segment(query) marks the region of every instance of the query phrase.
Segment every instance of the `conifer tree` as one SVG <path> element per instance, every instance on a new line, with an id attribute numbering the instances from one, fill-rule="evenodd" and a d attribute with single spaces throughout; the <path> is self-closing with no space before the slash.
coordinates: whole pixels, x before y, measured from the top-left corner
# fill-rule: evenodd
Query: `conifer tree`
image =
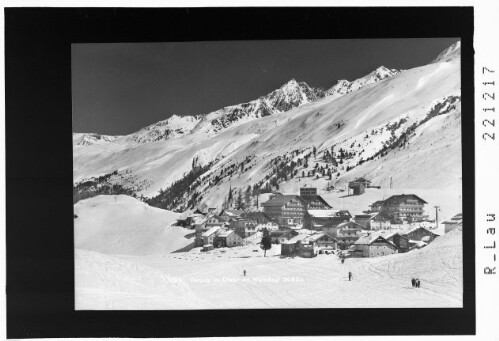
<path id="1" fill-rule="evenodd" d="M 267 228 L 264 228 L 262 232 L 263 232 L 261 243 L 261 246 L 264 251 L 264 257 L 266 257 L 266 251 L 270 249 L 272 247 L 270 234 Z"/>

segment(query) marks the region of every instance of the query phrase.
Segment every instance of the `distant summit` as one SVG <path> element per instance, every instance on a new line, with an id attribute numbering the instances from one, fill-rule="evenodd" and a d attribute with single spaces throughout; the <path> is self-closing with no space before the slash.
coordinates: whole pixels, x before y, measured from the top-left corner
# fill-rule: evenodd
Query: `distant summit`
<path id="1" fill-rule="evenodd" d="M 378 67 L 378 68 L 367 75 L 350 82 L 347 80 L 340 80 L 332 87 L 325 92 L 325 96 L 333 96 L 338 97 L 347 93 L 358 90 L 366 86 L 380 81 L 393 76 L 403 71 L 402 70 L 392 69 L 387 68 L 383 66 Z"/>
<path id="2" fill-rule="evenodd" d="M 449 62 L 461 57 L 461 42 L 457 41 L 438 55 L 430 64 L 432 63 Z"/>
<path id="3" fill-rule="evenodd" d="M 116 136 L 104 135 L 93 133 L 73 133 L 73 145 L 88 145 L 99 144 L 109 142 L 111 142 L 122 136 Z"/>

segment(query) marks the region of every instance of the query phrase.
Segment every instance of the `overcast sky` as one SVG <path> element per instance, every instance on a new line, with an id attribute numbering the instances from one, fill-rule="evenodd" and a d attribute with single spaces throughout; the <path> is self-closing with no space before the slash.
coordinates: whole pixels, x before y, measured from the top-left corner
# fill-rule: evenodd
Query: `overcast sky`
<path id="1" fill-rule="evenodd" d="M 363 76 L 382 65 L 389 68 L 406 69 L 427 64 L 446 48 L 455 42 L 458 38 L 433 38 L 429 39 L 368 39 L 257 41 L 109 44 L 73 44 L 72 51 L 73 131 L 118 135 L 129 134 L 145 126 L 167 118 L 173 114 L 182 115 L 205 114 L 223 107 L 253 100 L 274 90 L 292 78 L 305 82 L 311 86 L 329 88 L 339 79 L 352 80 Z"/>

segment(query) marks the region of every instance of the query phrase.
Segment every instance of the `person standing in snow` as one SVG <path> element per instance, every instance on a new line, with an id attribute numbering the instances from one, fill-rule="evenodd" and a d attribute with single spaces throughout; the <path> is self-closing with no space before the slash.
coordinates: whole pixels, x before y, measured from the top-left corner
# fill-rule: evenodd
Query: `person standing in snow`
<path id="1" fill-rule="evenodd" d="M 412 287 L 415 287 L 416 283 L 416 279 L 414 278 L 411 279 Z"/>
<path id="2" fill-rule="evenodd" d="M 420 288 L 420 281 L 418 278 L 416 281 L 416 287 L 419 288 Z"/>
<path id="3" fill-rule="evenodd" d="M 246 270 L 243 270 L 243 275 L 246 276 Z"/>
<path id="4" fill-rule="evenodd" d="M 351 281 L 353 276 L 352 277 L 352 273 L 350 271 L 348 274 L 349 281 Z"/>

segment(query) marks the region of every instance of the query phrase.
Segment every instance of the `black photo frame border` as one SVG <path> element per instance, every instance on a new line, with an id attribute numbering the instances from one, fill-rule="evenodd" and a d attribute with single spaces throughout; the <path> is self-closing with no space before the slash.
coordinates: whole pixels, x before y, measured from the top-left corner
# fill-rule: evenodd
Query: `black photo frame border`
<path id="1" fill-rule="evenodd" d="M 244 7 L 240 8 L 5 8 L 6 182 L 7 338 L 88 337 L 174 337 L 229 336 L 330 335 L 470 335 L 475 333 L 474 180 L 474 96 L 473 7 L 301 7 L 271 8 Z M 461 39 L 462 114 L 463 210 L 465 226 L 463 230 L 463 308 L 425 309 L 298 309 L 181 311 L 74 311 L 74 271 L 72 177 L 71 56 L 71 43 L 90 43 L 235 40 L 378 38 L 420 38 L 424 37 L 455 37 Z"/>

